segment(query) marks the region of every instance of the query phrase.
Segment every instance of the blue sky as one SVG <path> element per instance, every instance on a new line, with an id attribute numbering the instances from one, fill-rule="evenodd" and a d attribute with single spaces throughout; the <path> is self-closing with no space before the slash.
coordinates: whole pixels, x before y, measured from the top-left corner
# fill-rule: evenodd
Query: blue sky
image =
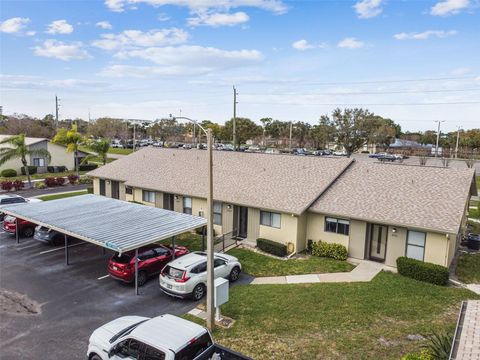
<path id="1" fill-rule="evenodd" d="M 236 0 L 124 0 L 88 1 L 6 1 L 0 4 L 1 102 L 7 115 L 15 112 L 39 116 L 54 112 L 54 94 L 61 98 L 60 118 L 110 116 L 128 118 L 154 119 L 174 114 L 223 122 L 232 116 L 232 84 L 239 92 L 238 116 L 245 116 L 257 121 L 262 117 L 315 123 L 322 114 L 330 113 L 335 107 L 365 107 L 380 115 L 394 119 L 406 130 L 425 130 L 435 128 L 434 120 L 446 120 L 442 125 L 445 130 L 479 127 L 480 98 L 480 4 L 478 0 L 399 1 L 387 0 L 326 1 Z"/>

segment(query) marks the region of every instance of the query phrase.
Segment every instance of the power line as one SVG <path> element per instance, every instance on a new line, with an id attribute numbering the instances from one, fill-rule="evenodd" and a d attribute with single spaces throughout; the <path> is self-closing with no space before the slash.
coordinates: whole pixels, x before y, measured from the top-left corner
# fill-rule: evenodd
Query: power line
<path id="1" fill-rule="evenodd" d="M 420 106 L 443 105 L 457 105 L 476 104 L 480 104 L 480 101 L 472 101 L 470 102 L 466 101 L 464 102 L 446 102 L 424 103 L 310 103 L 306 104 L 292 103 L 266 102 L 244 102 L 245 104 L 264 105 L 273 105 L 296 106 L 350 106 L 354 105 L 367 106 Z"/>
<path id="2" fill-rule="evenodd" d="M 310 95 L 323 95 L 327 96 L 348 95 L 361 95 L 384 94 L 391 94 L 414 93 L 432 93 L 455 92 L 461 92 L 480 91 L 480 88 L 472 88 L 470 89 L 455 89 L 433 90 L 409 90 L 405 89 L 393 91 L 383 91 L 361 92 L 341 92 L 319 93 L 279 93 L 275 94 L 269 93 L 267 95 L 278 95 L 280 96 L 284 95 L 286 96 L 297 95 L 301 96 Z M 264 92 L 260 93 L 249 93 L 245 95 L 266 95 Z"/>

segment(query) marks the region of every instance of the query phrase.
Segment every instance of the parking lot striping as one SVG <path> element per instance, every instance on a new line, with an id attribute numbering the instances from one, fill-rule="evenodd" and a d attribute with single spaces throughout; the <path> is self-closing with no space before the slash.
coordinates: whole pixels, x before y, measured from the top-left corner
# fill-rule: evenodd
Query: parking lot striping
<path id="1" fill-rule="evenodd" d="M 53 249 L 40 252 L 40 254 L 43 254 L 52 252 L 56 251 L 63 250 L 66 248 L 64 247 L 61 247 Z M 80 243 L 76 244 L 68 246 L 68 248 L 69 248 L 80 245 L 84 245 L 86 243 Z"/>
<path id="2" fill-rule="evenodd" d="M 110 276 L 109 274 L 102 276 L 96 279 L 99 280 L 106 278 Z"/>

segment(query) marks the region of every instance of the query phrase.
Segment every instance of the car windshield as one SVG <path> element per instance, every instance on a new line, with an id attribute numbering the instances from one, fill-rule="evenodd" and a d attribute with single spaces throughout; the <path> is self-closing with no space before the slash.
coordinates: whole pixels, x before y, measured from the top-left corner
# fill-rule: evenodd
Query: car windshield
<path id="1" fill-rule="evenodd" d="M 121 337 L 126 335 L 130 333 L 139 325 L 144 322 L 148 320 L 149 319 L 146 319 L 141 321 L 127 327 L 120 331 L 112 337 L 109 341 L 111 343 L 115 342 L 115 341 Z"/>
<path id="2" fill-rule="evenodd" d="M 11 223 L 15 222 L 15 217 L 14 217 L 10 215 L 6 215 L 8 216 L 5 216 L 4 220 L 7 222 Z"/>
<path id="3" fill-rule="evenodd" d="M 170 266 L 167 267 L 166 272 L 168 275 L 169 276 L 176 279 L 181 279 L 184 271 L 182 270 L 177 269 Z"/>
<path id="4" fill-rule="evenodd" d="M 133 256 L 131 255 L 126 254 L 122 254 L 116 253 L 112 258 L 112 260 L 118 263 L 125 264 L 129 263 L 132 260 Z"/>
<path id="5" fill-rule="evenodd" d="M 178 352 L 175 356 L 175 360 L 189 360 L 195 358 L 201 354 L 211 346 L 212 346 L 213 342 L 209 333 L 207 332 L 199 337 L 191 340 L 188 345 Z"/>

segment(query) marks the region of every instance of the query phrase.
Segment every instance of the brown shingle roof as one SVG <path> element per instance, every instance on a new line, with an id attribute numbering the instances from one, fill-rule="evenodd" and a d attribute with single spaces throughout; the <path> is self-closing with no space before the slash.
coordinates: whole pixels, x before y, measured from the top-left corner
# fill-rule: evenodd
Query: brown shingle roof
<path id="1" fill-rule="evenodd" d="M 352 162 L 348 158 L 321 158 L 284 155 L 253 154 L 234 152 L 214 151 L 214 200 L 298 214 L 306 210 L 310 205 L 345 169 Z M 207 186 L 207 151 L 143 148 L 143 149 L 92 171 L 90 176 L 125 181 L 126 185 L 159 191 L 205 198 Z"/>
<path id="2" fill-rule="evenodd" d="M 472 184 L 474 173 L 474 169 L 458 169 L 356 162 L 311 206 L 310 211 L 335 215 L 349 218 L 366 220 L 390 224 L 408 226 L 445 232 L 457 233 L 460 225 Z"/>

